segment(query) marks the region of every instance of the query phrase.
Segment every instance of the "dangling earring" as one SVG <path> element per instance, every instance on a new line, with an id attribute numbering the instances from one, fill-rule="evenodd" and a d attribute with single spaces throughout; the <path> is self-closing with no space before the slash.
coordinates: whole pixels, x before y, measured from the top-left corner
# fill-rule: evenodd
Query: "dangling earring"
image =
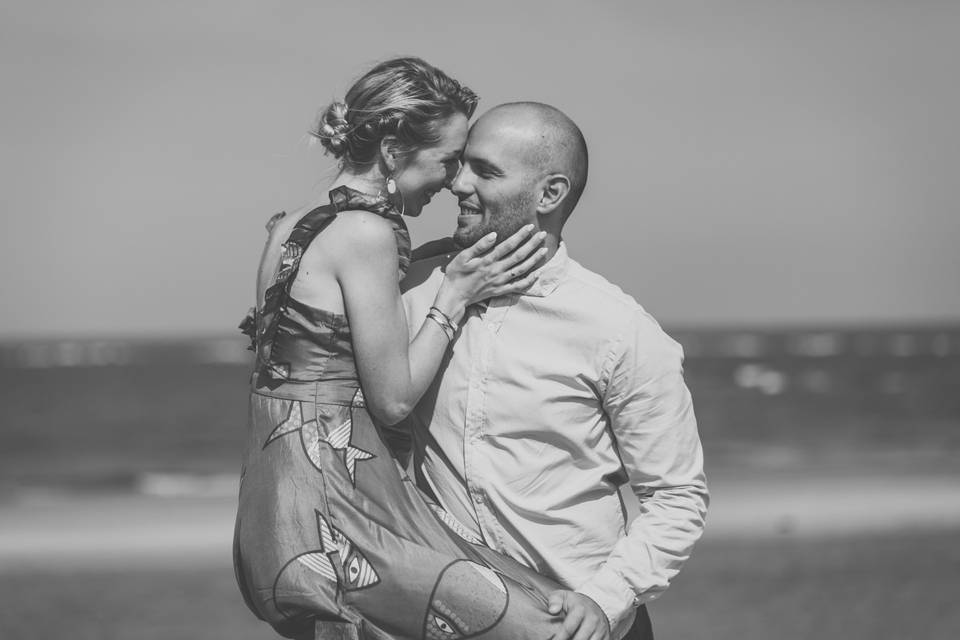
<path id="1" fill-rule="evenodd" d="M 389 198 L 390 197 L 399 195 L 400 204 L 399 207 L 399 211 L 400 215 L 403 215 L 405 207 L 403 196 L 399 191 L 395 179 L 390 175 L 386 181 L 386 189 Z"/>

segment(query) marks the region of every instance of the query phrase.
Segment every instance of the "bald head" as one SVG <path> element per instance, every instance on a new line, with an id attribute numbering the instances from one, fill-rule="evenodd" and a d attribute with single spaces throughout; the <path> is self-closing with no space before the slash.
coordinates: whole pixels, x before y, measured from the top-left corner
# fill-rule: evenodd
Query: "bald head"
<path id="1" fill-rule="evenodd" d="M 496 106 L 478 119 L 471 129 L 461 156 L 461 168 L 449 187 L 459 200 L 460 213 L 454 239 L 462 247 L 470 246 L 486 234 L 495 231 L 499 240 L 504 240 L 529 223 L 547 234 L 543 246 L 548 260 L 558 248 L 563 226 L 579 200 L 587 179 L 587 148 L 580 129 L 558 109 L 540 103 L 522 102 Z"/>
<path id="2" fill-rule="evenodd" d="M 570 182 L 570 191 L 563 203 L 563 218 L 567 217 L 574 209 L 586 185 L 588 170 L 588 153 L 585 139 L 578 126 L 560 110 L 546 104 L 534 102 L 515 102 L 497 106 L 485 113 L 473 126 L 478 130 L 498 129 L 501 135 L 508 133 L 511 141 L 525 157 L 530 168 L 537 173 L 537 178 L 551 174 L 563 174 Z"/>

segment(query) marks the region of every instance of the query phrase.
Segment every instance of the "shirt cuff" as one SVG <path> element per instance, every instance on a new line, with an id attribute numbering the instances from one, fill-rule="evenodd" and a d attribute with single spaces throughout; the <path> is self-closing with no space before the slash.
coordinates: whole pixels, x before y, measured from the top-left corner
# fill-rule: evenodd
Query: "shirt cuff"
<path id="1" fill-rule="evenodd" d="M 576 591 L 592 599 L 601 609 L 607 617 L 613 637 L 618 637 L 619 627 L 632 622 L 635 608 L 641 604 L 641 600 L 636 595 L 629 583 L 615 571 L 607 566 L 603 566 L 593 578 L 576 589 Z"/>

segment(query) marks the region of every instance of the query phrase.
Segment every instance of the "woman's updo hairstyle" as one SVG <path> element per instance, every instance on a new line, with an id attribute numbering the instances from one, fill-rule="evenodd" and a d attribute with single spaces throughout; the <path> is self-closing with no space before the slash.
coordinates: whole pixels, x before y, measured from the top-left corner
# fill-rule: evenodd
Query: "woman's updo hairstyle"
<path id="1" fill-rule="evenodd" d="M 312 135 L 319 139 L 328 152 L 351 168 L 365 168 L 377 160 L 381 140 L 389 134 L 396 137 L 403 151 L 410 152 L 436 143 L 441 139 L 437 130 L 441 122 L 458 111 L 468 118 L 475 112 L 478 99 L 475 93 L 433 66 L 419 58 L 409 57 L 389 60 L 375 66 L 352 86 L 342 102 L 334 102 L 322 111 Z"/>

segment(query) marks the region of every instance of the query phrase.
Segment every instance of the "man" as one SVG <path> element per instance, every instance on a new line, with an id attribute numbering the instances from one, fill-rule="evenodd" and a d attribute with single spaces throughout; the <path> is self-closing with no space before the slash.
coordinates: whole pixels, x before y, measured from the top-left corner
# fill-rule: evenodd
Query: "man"
<path id="1" fill-rule="evenodd" d="M 454 242 L 465 247 L 492 230 L 502 239 L 529 222 L 546 233 L 545 254 L 536 283 L 525 294 L 492 299 L 470 308 L 437 379 L 408 420 L 416 440 L 414 468 L 418 481 L 460 522 L 494 548 L 555 579 L 570 589 L 550 595 L 551 613 L 564 613 L 565 638 L 652 638 L 644 604 L 661 594 L 686 560 L 702 531 L 707 501 L 701 449 L 689 393 L 682 377 L 682 350 L 631 297 L 569 257 L 560 233 L 587 183 L 587 148 L 579 128 L 558 109 L 538 103 L 513 103 L 494 108 L 473 124 L 462 158 L 462 167 L 451 186 L 461 205 Z M 441 279 L 447 255 L 415 263 L 405 284 L 405 301 L 412 332 L 419 328 Z M 627 482 L 639 501 L 638 515 L 629 523 L 618 488 Z"/>

